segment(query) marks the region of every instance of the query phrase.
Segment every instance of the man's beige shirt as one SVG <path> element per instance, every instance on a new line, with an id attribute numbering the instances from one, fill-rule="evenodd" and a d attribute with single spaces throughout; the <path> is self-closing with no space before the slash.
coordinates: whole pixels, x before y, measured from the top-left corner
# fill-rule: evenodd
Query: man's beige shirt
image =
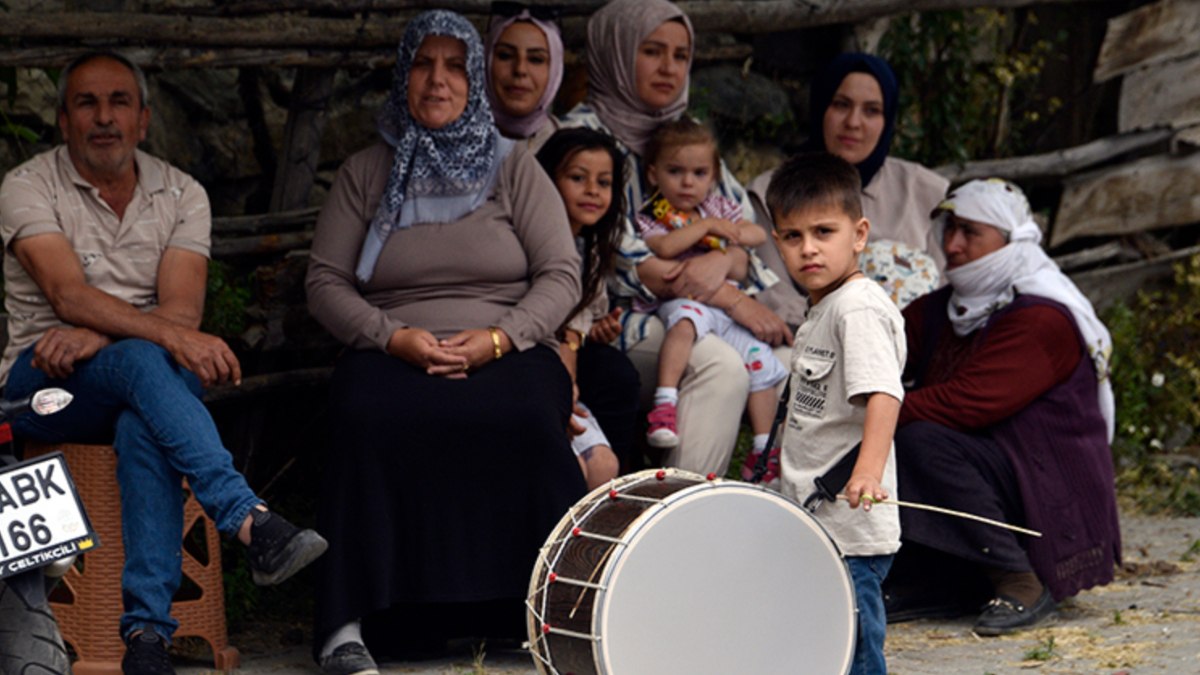
<path id="1" fill-rule="evenodd" d="M 156 308 L 159 265 L 166 248 L 173 247 L 209 256 L 211 213 L 205 189 L 191 177 L 159 159 L 138 150 L 135 155 L 139 183 L 122 219 L 101 199 L 99 190 L 83 179 L 71 161 L 65 145 L 36 156 L 8 173 L 0 187 L 0 236 L 4 244 L 5 309 L 8 313 L 8 341 L 0 366 L 0 385 L 7 381 L 8 372 L 19 353 L 37 341 L 50 328 L 63 325 L 42 293 L 11 251 L 14 240 L 55 232 L 65 236 L 78 256 L 88 284 L 145 311 Z"/>

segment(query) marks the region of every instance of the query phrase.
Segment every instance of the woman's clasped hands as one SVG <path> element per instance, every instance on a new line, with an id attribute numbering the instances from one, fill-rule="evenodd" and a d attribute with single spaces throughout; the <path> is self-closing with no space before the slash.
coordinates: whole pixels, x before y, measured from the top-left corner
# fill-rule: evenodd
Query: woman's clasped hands
<path id="1" fill-rule="evenodd" d="M 496 359 L 496 346 L 492 334 L 493 330 L 500 343 L 500 352 L 504 353 L 511 349 L 511 342 L 502 330 L 484 328 L 468 329 L 448 338 L 440 340 L 428 331 L 420 328 L 406 327 L 394 331 L 387 345 L 387 353 L 425 370 L 427 374 L 455 379 L 466 378 L 470 372 L 479 368 Z"/>

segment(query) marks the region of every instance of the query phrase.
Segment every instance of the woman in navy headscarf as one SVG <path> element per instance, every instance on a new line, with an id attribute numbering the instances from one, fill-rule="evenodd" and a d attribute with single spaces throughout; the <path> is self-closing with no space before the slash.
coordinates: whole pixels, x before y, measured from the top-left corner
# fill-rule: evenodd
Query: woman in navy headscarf
<path id="1" fill-rule="evenodd" d="M 898 83 L 889 65 L 882 58 L 862 53 L 848 53 L 837 56 L 815 76 L 810 88 L 810 139 L 803 150 L 829 152 L 841 157 L 857 167 L 863 184 L 862 201 L 864 215 L 871 223 L 870 242 L 862 258 L 865 273 L 881 282 L 900 307 L 939 286 L 944 260 L 940 242 L 933 233 L 930 215 L 950 185 L 944 177 L 916 163 L 890 156 L 898 109 Z M 791 324 L 802 323 L 805 304 L 789 284 L 780 284 L 764 293 L 762 300 Z M 771 172 L 752 180 L 748 187 L 755 200 L 760 223 L 771 222 L 763 201 Z M 759 250 L 760 256 L 774 269 L 781 263 L 770 239 Z"/>
<path id="2" fill-rule="evenodd" d="M 537 551 L 558 519 L 587 489 L 566 433 L 572 402 L 571 381 L 558 358 L 555 333 L 580 298 L 580 265 L 561 198 L 531 152 L 499 135 L 485 91 L 483 46 L 473 26 L 460 15 L 436 9 L 410 20 L 398 50 L 394 87 L 379 120 L 381 141 L 345 160 L 317 222 L 306 287 L 311 315 L 347 347 L 338 360 L 330 386 L 331 448 L 326 460 L 318 519 L 331 542 L 317 590 L 316 656 L 327 675 L 378 672 L 368 648 L 435 651 L 453 637 L 517 638 L 524 635 L 523 602 Z"/>

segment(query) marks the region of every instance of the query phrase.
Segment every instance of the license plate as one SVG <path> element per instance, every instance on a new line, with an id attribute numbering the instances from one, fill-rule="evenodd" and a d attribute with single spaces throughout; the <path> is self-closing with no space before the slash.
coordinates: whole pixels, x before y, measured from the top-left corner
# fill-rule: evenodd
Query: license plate
<path id="1" fill-rule="evenodd" d="M 0 579 L 51 563 L 56 560 L 95 548 L 100 543 L 86 514 L 62 453 L 55 452 L 16 464 L 0 467 Z"/>

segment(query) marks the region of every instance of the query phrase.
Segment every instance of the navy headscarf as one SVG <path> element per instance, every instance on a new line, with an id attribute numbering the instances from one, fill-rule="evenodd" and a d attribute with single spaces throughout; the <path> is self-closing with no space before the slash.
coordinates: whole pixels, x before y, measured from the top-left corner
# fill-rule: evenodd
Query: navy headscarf
<path id="1" fill-rule="evenodd" d="M 868 185 L 889 154 L 897 115 L 899 86 L 893 71 L 885 60 L 872 55 L 861 53 L 846 53 L 838 56 L 819 72 L 811 84 L 810 93 L 810 138 L 805 148 L 814 151 L 827 151 L 824 140 L 824 116 L 836 92 L 847 75 L 857 72 L 869 74 L 878 82 L 883 96 L 885 124 L 877 144 L 866 159 L 856 165 L 864 187 Z"/>

